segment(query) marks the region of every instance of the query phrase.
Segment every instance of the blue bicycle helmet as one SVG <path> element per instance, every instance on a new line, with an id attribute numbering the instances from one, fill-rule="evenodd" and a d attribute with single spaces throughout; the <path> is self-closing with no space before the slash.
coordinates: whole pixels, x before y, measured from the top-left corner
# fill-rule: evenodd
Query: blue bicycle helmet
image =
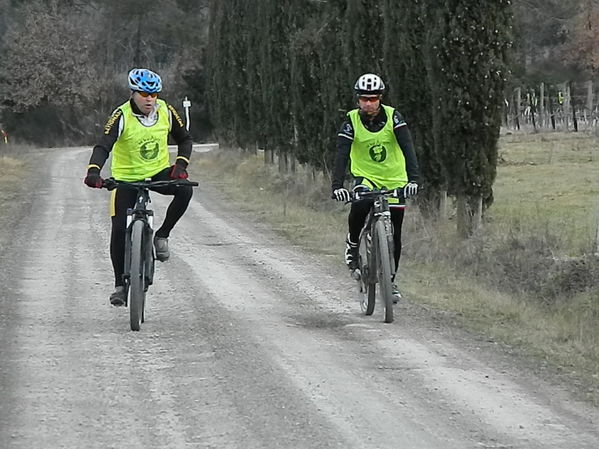
<path id="1" fill-rule="evenodd" d="M 128 77 L 129 88 L 134 91 L 140 91 L 150 93 L 156 93 L 162 91 L 162 82 L 159 75 L 147 69 L 136 69 L 138 68 L 130 70 Z"/>

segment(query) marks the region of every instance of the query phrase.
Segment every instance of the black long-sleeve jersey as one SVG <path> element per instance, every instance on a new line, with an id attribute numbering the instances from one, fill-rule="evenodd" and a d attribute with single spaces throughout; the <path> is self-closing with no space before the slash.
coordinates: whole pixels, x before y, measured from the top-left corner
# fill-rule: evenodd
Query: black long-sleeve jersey
<path id="1" fill-rule="evenodd" d="M 402 115 L 395 109 L 393 116 L 393 127 L 395 136 L 404 156 L 406 163 L 406 169 L 409 182 L 420 182 L 419 169 L 415 151 L 410 131 Z M 349 117 L 343 124 L 338 134 L 337 143 L 337 153 L 333 170 L 332 191 L 341 187 L 342 189 L 350 156 L 351 147 L 354 137 L 354 129 Z M 387 116 L 382 105 L 379 112 L 376 116 L 371 117 L 364 114 L 360 114 L 361 121 L 370 132 L 378 132 L 384 127 L 387 121 Z"/>
<path id="2" fill-rule="evenodd" d="M 101 169 L 104 165 L 115 143 L 121 135 L 123 129 L 122 110 L 116 109 L 108 120 L 104 128 L 104 132 L 98 144 L 93 148 L 89 163 L 89 165 L 96 165 Z M 178 152 L 177 157 L 182 157 L 187 163 L 191 155 L 193 143 L 192 136 L 186 128 L 181 118 L 174 107 L 167 103 L 167 111 L 162 111 L 158 107 L 157 114 L 164 113 L 168 113 L 171 126 L 170 135 L 178 146 Z M 142 122 L 147 119 L 141 112 L 133 100 L 130 100 L 133 114 L 139 118 Z"/>

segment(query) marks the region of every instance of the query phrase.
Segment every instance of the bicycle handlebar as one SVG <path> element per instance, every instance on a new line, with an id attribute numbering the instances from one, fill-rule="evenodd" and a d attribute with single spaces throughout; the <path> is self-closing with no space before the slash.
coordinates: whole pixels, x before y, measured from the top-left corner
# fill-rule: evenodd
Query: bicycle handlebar
<path id="1" fill-rule="evenodd" d="M 190 181 L 186 179 L 179 179 L 155 181 L 139 181 L 131 182 L 116 180 L 113 178 L 108 178 L 103 180 L 102 188 L 106 188 L 108 190 L 113 190 L 118 187 L 121 186 L 133 188 L 147 188 L 169 186 L 171 185 L 176 186 L 189 186 L 196 187 L 200 184 L 197 182 Z"/>
<path id="2" fill-rule="evenodd" d="M 399 189 L 390 189 L 370 190 L 356 191 L 352 192 L 352 200 L 357 201 L 363 199 L 371 198 L 383 195 L 384 196 L 389 196 L 400 199 L 404 199 L 404 193 L 403 188 Z"/>
<path id="3" fill-rule="evenodd" d="M 405 199 L 404 190 L 403 188 L 398 188 L 396 189 L 385 189 L 365 190 L 361 190 L 350 192 L 349 191 L 351 199 L 350 202 L 354 201 L 358 201 L 364 199 L 376 197 L 381 195 L 386 196 L 391 196 L 400 200 Z M 336 199 L 335 195 L 331 193 L 331 199 Z"/>

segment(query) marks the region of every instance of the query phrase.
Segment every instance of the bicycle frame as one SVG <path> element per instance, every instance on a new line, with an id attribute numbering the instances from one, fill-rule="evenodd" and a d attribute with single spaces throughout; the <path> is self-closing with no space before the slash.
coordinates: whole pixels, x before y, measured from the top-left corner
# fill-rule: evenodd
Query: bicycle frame
<path id="1" fill-rule="evenodd" d="M 379 220 L 383 222 L 388 244 L 390 265 L 395 271 L 393 228 L 386 191 L 374 191 L 360 194 L 359 199 L 366 199 L 369 197 L 374 197 L 373 205 L 366 219 L 360 235 L 360 241 L 366 236 L 365 240 L 367 243 L 366 251 L 368 259 L 368 265 L 372 267 L 371 262 L 376 260 L 377 255 L 374 251 L 375 246 L 372 245 L 372 239 L 376 223 Z M 376 269 L 374 273 L 370 272 L 362 274 L 367 278 L 365 280 L 375 283 L 379 282 L 378 276 L 380 275 Z"/>
<path id="2" fill-rule="evenodd" d="M 169 186 L 198 186 L 198 183 L 180 179 L 157 181 L 148 180 L 136 182 L 117 181 L 110 178 L 103 181 L 103 187 L 109 190 L 116 188 L 127 188 L 136 189 L 136 199 L 134 207 L 127 210 L 125 241 L 125 254 L 123 278 L 127 304 L 130 310 L 130 322 L 132 331 L 138 331 L 145 318 L 145 305 L 146 293 L 153 280 L 155 265 L 155 258 L 153 240 L 153 211 L 147 208 L 150 201 L 150 190 L 155 188 Z"/>
<path id="3" fill-rule="evenodd" d="M 359 281 L 361 298 L 360 302 L 363 312 L 367 315 L 371 315 L 374 311 L 377 293 L 377 283 L 384 310 L 384 321 L 390 324 L 393 320 L 393 309 L 394 299 L 392 287 L 392 279 L 395 271 L 393 227 L 389 205 L 387 197 L 397 193 L 393 190 L 378 190 L 354 193 L 353 201 L 372 200 L 372 204 L 360 234 L 360 244 L 359 271 L 354 278 Z"/>

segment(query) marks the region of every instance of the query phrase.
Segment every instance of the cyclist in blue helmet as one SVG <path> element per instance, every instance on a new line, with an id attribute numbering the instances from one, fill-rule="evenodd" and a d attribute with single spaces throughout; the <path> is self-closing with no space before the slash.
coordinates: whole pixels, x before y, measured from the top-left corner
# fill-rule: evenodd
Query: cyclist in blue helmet
<path id="1" fill-rule="evenodd" d="M 129 86 L 132 91 L 141 91 L 149 93 L 159 93 L 162 89 L 162 81 L 159 75 L 147 69 L 134 69 L 130 71 L 128 76 Z"/>
<path id="2" fill-rule="evenodd" d="M 158 93 L 162 91 L 162 81 L 160 76 L 153 71 L 143 68 L 135 68 L 128 73 L 128 85 L 131 91 L 129 99 L 115 109 L 105 125 L 103 134 L 99 142 L 93 149 L 84 183 L 91 188 L 101 188 L 104 183 L 100 173 L 112 151 L 111 173 L 116 180 L 133 182 L 150 178 L 155 181 L 173 179 L 184 179 L 188 177 L 187 168 L 192 150 L 192 138 L 174 107 L 158 97 Z M 123 305 L 125 301 L 123 277 L 127 210 L 135 205 L 136 193 L 133 189 L 117 189 L 112 192 L 110 209 L 112 222 L 110 252 L 115 278 L 115 291 L 109 296 L 112 305 Z M 154 242 L 156 257 L 159 261 L 166 261 L 170 255 L 168 244 L 170 232 L 186 210 L 192 196 L 192 187 L 168 187 L 155 189 L 158 193 L 175 196 L 168 207 L 163 224 L 155 233 Z M 178 145 L 178 151 L 174 164 L 170 163 L 168 144 L 169 134 Z"/>

